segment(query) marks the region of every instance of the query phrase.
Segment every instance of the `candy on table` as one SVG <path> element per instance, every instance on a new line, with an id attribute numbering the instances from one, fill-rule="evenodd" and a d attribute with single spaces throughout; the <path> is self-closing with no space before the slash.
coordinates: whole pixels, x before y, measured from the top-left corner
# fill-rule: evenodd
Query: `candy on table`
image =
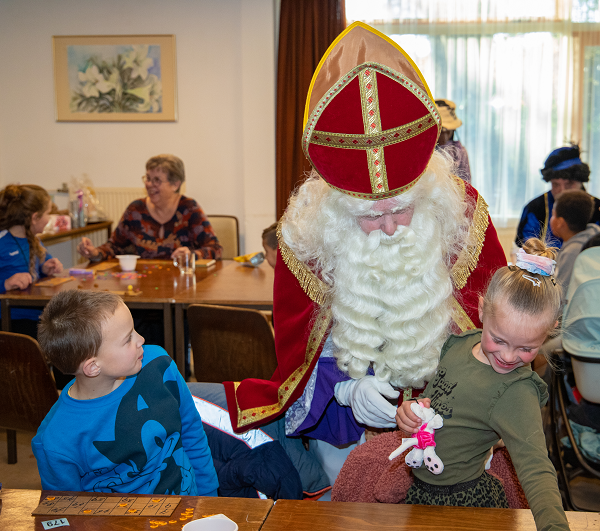
<path id="1" fill-rule="evenodd" d="M 94 276 L 94 270 L 79 268 L 70 268 L 69 270 L 69 274 L 71 275 Z"/>

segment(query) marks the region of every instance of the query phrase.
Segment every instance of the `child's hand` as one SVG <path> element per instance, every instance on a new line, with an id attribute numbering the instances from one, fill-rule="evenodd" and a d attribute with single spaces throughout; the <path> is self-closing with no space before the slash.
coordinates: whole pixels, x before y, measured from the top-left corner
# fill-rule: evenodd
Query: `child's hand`
<path id="1" fill-rule="evenodd" d="M 33 280 L 31 274 L 23 272 L 21 273 L 17 273 L 5 280 L 4 285 L 7 292 L 14 289 L 24 290 L 31 284 Z"/>
<path id="2" fill-rule="evenodd" d="M 51 258 L 45 262 L 42 266 L 42 271 L 46 276 L 62 273 L 63 269 L 62 263 L 56 258 Z"/>
<path id="3" fill-rule="evenodd" d="M 416 433 L 422 424 L 422 419 L 413 413 L 410 407 L 410 405 L 416 401 L 413 400 L 409 401 L 403 401 L 401 405 L 398 407 L 395 418 L 399 429 L 408 434 Z M 418 400 L 423 406 L 429 408 L 431 400 L 428 398 Z"/>

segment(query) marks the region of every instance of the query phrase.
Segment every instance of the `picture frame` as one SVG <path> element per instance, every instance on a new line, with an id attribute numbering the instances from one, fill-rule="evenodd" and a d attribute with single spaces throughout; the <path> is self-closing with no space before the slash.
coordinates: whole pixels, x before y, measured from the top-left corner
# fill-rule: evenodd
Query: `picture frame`
<path id="1" fill-rule="evenodd" d="M 176 82 L 176 56 L 174 35 L 108 35 L 104 36 L 53 36 L 53 49 L 56 120 L 60 122 L 177 121 Z"/>

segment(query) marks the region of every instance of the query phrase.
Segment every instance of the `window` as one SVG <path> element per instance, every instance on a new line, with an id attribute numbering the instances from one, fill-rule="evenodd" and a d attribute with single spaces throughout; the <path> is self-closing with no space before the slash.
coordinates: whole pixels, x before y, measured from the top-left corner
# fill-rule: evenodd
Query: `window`
<path id="1" fill-rule="evenodd" d="M 411 56 L 422 72 L 435 98 L 447 98 L 457 103 L 457 114 L 464 124 L 456 132 L 469 153 L 473 184 L 488 202 L 494 223 L 499 227 L 515 224 L 525 203 L 549 189 L 539 171 L 551 150 L 572 140 L 578 142 L 585 152 L 582 157 L 592 168 L 591 193 L 600 194 L 600 11 L 597 0 L 373 0 L 346 0 L 346 16 L 349 24 L 358 19 L 370 24 L 393 39 Z"/>

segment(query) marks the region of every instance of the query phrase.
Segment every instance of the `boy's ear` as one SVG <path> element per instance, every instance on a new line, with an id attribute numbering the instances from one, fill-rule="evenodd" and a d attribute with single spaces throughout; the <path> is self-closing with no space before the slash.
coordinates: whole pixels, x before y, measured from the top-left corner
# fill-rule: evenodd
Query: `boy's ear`
<path id="1" fill-rule="evenodd" d="M 483 312 L 484 298 L 483 296 L 479 296 L 478 309 L 478 313 L 479 319 L 483 324 Z"/>
<path id="2" fill-rule="evenodd" d="M 568 227 L 566 220 L 562 217 L 555 217 L 555 225 L 558 230 L 558 232 L 562 233 L 565 228 Z"/>
<path id="3" fill-rule="evenodd" d="M 97 377 L 100 374 L 101 370 L 99 366 L 96 362 L 96 358 L 93 357 L 86 360 L 82 363 L 81 370 L 86 377 L 91 378 Z"/>

